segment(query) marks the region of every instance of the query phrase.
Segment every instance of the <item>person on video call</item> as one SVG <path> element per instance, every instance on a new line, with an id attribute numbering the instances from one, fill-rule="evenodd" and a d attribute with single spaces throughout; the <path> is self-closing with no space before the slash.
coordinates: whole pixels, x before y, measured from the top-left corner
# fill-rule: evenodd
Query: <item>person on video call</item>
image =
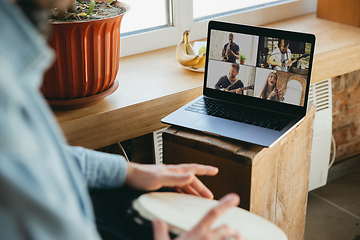
<path id="1" fill-rule="evenodd" d="M 276 87 L 277 85 L 278 76 L 277 73 L 273 72 L 271 72 L 268 76 L 266 81 L 265 82 L 263 89 L 260 95 L 260 98 L 275 101 L 283 101 L 284 97 L 284 92 L 283 87 L 279 89 Z"/>
<path id="2" fill-rule="evenodd" d="M 229 42 L 225 44 L 223 49 L 222 52 L 223 61 L 227 62 L 236 63 L 236 59 L 239 59 L 240 57 L 240 47 L 234 42 L 234 38 L 233 33 L 230 33 L 229 36 Z"/>
<path id="3" fill-rule="evenodd" d="M 107 195 L 108 188 L 120 195 L 118 205 L 131 198 L 129 189 L 144 191 L 153 191 L 163 187 L 175 188 L 177 191 L 209 198 L 214 198 L 211 192 L 195 175 L 215 175 L 218 171 L 216 167 L 194 164 L 168 165 L 145 165 L 128 162 L 120 155 L 110 154 L 68 145 L 52 112 L 40 92 L 40 87 L 44 72 L 54 62 L 54 53 L 46 43 L 46 37 L 49 10 L 55 7 L 64 10 L 71 0 L 0 0 L 0 154 L 0 239 L 23 240 L 21 239 L 52 240 L 63 239 L 72 240 L 129 239 L 117 216 L 106 221 L 106 217 L 115 215 L 114 209 L 106 209 L 103 216 L 97 215 L 97 203 L 90 196 L 89 190 L 103 190 L 100 196 Z M 236 194 L 228 194 L 191 230 L 182 235 L 177 239 L 242 239 L 238 232 L 230 228 L 222 226 L 211 230 L 210 225 L 229 208 L 238 205 L 240 200 Z M 170 239 L 166 224 L 160 220 L 153 220 L 154 239 Z"/>
<path id="4" fill-rule="evenodd" d="M 232 62 L 230 70 L 228 75 L 225 75 L 221 77 L 215 85 L 215 89 L 219 90 L 224 91 L 232 92 L 238 94 L 243 94 L 242 88 L 244 87 L 243 83 L 239 78 L 238 80 L 237 76 L 239 73 L 240 69 L 240 65 Z"/>
<path id="5" fill-rule="evenodd" d="M 289 68 L 296 60 L 291 60 L 291 50 L 289 49 L 290 41 L 288 40 L 283 39 L 279 39 L 278 42 L 278 48 L 275 49 L 268 60 L 268 64 L 273 66 L 273 69 L 287 72 Z"/>

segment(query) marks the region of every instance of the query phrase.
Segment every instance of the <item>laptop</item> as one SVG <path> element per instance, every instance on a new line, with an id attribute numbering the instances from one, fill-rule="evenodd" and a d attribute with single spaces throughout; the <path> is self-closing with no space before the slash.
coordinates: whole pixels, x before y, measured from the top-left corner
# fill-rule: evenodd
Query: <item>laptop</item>
<path id="1" fill-rule="evenodd" d="M 199 97 L 162 119 L 163 123 L 191 129 L 212 135 L 233 139 L 266 147 L 270 147 L 278 141 L 284 134 L 295 126 L 306 114 L 315 43 L 315 36 L 310 34 L 215 21 L 210 21 L 208 25 L 206 60 L 204 74 L 203 95 Z"/>

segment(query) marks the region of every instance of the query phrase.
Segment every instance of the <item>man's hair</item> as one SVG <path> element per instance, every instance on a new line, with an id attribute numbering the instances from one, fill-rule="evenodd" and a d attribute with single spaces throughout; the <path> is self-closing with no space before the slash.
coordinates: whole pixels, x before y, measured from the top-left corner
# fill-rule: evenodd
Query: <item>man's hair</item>
<path id="1" fill-rule="evenodd" d="M 289 40 L 283 39 L 279 39 L 278 42 L 278 47 L 280 47 L 281 42 L 284 41 L 284 47 L 288 46 L 290 42 Z"/>
<path id="2" fill-rule="evenodd" d="M 50 30 L 48 22 L 50 9 L 43 9 L 35 2 L 37 1 L 29 0 L 18 0 L 17 4 L 32 23 L 44 37 L 48 37 Z"/>
<path id="3" fill-rule="evenodd" d="M 240 69 L 240 65 L 236 63 L 233 63 L 232 62 L 231 67 L 236 69 L 237 71 L 238 73 Z"/>

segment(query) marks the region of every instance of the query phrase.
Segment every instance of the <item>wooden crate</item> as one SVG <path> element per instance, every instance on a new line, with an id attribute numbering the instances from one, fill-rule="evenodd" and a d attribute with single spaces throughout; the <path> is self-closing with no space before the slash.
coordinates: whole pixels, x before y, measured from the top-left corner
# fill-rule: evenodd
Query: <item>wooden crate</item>
<path id="1" fill-rule="evenodd" d="M 360 1 L 358 0 L 317 0 L 317 17 L 353 26 L 360 27 Z"/>
<path id="2" fill-rule="evenodd" d="M 312 107 L 300 124 L 289 132 L 271 148 L 266 148 L 251 144 L 207 135 L 197 132 L 172 126 L 163 133 L 164 164 L 197 163 L 212 165 L 219 168 L 219 173 L 213 177 L 198 177 L 213 191 L 216 200 L 232 191 L 240 195 L 241 200 L 240 207 L 248 210 L 271 221 L 284 230 L 290 240 L 297 240 L 304 239 L 304 234 L 309 178 L 309 174 L 313 133 L 313 123 L 316 107 Z"/>

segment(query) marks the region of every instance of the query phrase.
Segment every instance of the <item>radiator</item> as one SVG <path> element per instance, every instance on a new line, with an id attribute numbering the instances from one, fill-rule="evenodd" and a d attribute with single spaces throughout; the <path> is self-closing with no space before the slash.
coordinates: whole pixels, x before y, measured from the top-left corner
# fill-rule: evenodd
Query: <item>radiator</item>
<path id="1" fill-rule="evenodd" d="M 153 132 L 153 142 L 154 148 L 155 164 L 162 164 L 163 162 L 163 146 L 162 133 L 167 129 L 165 128 L 164 128 L 157 131 Z"/>
<path id="2" fill-rule="evenodd" d="M 316 104 L 316 110 L 314 124 L 313 140 L 310 169 L 309 190 L 310 191 L 325 185 L 327 181 L 328 171 L 329 167 L 331 146 L 332 134 L 332 98 L 331 79 L 327 79 L 310 85 L 309 102 Z"/>

